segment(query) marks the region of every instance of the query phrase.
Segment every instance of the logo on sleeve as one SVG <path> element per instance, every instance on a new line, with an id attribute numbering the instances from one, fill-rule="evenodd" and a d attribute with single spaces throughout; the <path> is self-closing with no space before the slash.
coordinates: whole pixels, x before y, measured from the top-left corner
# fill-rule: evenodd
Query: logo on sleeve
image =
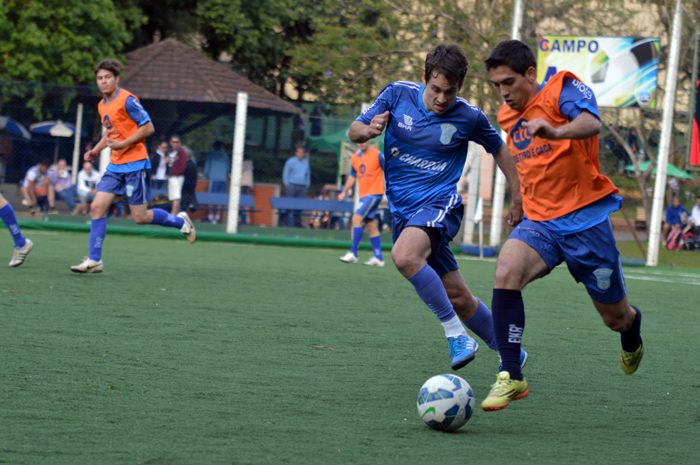
<path id="1" fill-rule="evenodd" d="M 527 122 L 527 120 L 521 118 L 517 122 L 511 131 L 510 134 L 511 139 L 515 147 L 520 150 L 526 149 L 529 146 L 532 139 L 527 129 L 523 128 L 522 124 Z"/>
<path id="2" fill-rule="evenodd" d="M 398 127 L 409 131 L 412 131 L 412 127 L 413 121 L 411 116 L 405 114 L 403 115 L 404 121 L 398 123 Z"/>
<path id="3" fill-rule="evenodd" d="M 448 145 L 451 141 L 452 137 L 457 131 L 456 127 L 450 124 L 443 124 L 440 126 L 442 133 L 441 132 L 440 142 L 444 145 Z"/>
<path id="4" fill-rule="evenodd" d="M 597 280 L 597 284 L 598 288 L 602 290 L 606 290 L 610 287 L 611 283 L 610 278 L 613 272 L 613 270 L 605 268 L 601 268 L 594 271 L 593 273 Z"/>

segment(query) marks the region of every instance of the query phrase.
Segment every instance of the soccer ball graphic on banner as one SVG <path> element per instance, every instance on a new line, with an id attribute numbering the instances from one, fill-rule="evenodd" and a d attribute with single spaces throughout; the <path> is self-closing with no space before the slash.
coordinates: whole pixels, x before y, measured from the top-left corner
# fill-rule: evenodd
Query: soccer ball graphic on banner
<path id="1" fill-rule="evenodd" d="M 450 374 L 441 374 L 427 380 L 420 389 L 417 400 L 417 406 L 419 415 L 424 422 L 433 429 L 445 431 L 455 431 L 467 423 L 473 412 L 475 401 L 471 387 L 463 378 Z"/>

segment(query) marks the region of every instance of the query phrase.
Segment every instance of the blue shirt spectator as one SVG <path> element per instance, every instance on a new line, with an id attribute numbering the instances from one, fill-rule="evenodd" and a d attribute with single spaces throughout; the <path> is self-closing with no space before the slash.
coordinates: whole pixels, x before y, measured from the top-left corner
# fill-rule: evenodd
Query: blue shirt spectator
<path id="1" fill-rule="evenodd" d="M 673 204 L 669 206 L 666 210 L 666 221 L 670 226 L 676 225 L 681 223 L 681 216 L 684 212 L 688 216 L 689 214 L 688 210 L 680 204 L 680 200 L 678 197 L 674 197 Z"/>
<path id="2" fill-rule="evenodd" d="M 302 147 L 297 148 L 295 156 L 289 158 L 284 165 L 283 174 L 283 183 L 285 187 L 289 187 L 290 184 L 294 184 L 304 186 L 308 188 L 310 184 L 310 166 L 308 160 L 305 156 L 305 151 Z"/>
<path id="3" fill-rule="evenodd" d="M 205 163 L 204 171 L 204 175 L 209 181 L 209 192 L 225 192 L 225 188 L 229 175 L 231 167 L 228 155 L 222 150 L 223 146 L 223 142 L 217 141 L 213 145 L 214 150 L 208 153 Z"/>

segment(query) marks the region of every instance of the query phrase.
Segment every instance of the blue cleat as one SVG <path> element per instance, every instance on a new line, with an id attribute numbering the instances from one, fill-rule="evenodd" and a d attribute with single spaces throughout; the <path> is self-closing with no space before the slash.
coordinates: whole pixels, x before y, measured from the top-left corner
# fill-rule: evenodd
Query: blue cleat
<path id="1" fill-rule="evenodd" d="M 458 370 L 474 360 L 476 352 L 478 351 L 478 343 L 473 338 L 468 335 L 453 337 L 448 338 L 450 352 L 450 356 L 452 360 L 451 366 L 453 370 Z"/>
<path id="2" fill-rule="evenodd" d="M 520 357 L 520 361 L 521 369 L 525 367 L 526 364 L 528 359 L 528 355 L 526 351 L 524 351 L 521 347 Z M 503 371 L 503 366 L 502 361 L 499 367 L 499 373 Z"/>

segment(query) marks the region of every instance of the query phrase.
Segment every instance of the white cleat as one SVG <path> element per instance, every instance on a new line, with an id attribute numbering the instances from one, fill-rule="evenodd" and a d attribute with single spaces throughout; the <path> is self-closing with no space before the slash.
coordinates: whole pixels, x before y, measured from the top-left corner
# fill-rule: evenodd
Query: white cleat
<path id="1" fill-rule="evenodd" d="M 347 252 L 344 256 L 340 257 L 339 260 L 346 263 L 358 263 L 358 258 L 351 252 Z"/>
<path id="2" fill-rule="evenodd" d="M 195 243 L 197 235 L 196 230 L 187 212 L 183 211 L 177 214 L 178 217 L 183 218 L 184 222 L 183 226 L 180 230 L 186 237 L 190 243 Z"/>
<path id="3" fill-rule="evenodd" d="M 78 273 L 99 273 L 103 272 L 103 260 L 98 261 L 90 260 L 89 256 L 84 258 L 83 262 L 81 264 L 71 267 L 71 271 Z"/>
<path id="4" fill-rule="evenodd" d="M 21 265 L 24 261 L 26 257 L 33 248 L 34 244 L 31 240 L 25 238 L 26 242 L 25 245 L 19 248 L 14 248 L 12 258 L 8 266 L 12 267 L 16 267 Z"/>
<path id="5" fill-rule="evenodd" d="M 370 266 L 384 267 L 385 266 L 385 262 L 381 260 L 380 260 L 375 256 L 362 264 Z"/>

